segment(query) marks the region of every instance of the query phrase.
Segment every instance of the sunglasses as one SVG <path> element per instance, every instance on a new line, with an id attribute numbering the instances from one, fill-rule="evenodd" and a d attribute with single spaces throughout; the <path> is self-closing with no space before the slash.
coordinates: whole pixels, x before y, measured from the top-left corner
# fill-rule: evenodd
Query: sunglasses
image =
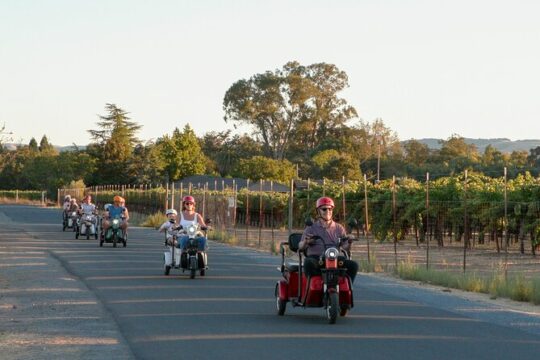
<path id="1" fill-rule="evenodd" d="M 329 211 L 333 211 L 333 208 L 320 208 L 320 210 L 324 212 Z"/>
<path id="2" fill-rule="evenodd" d="M 194 203 L 190 202 L 186 202 L 183 204 L 188 205 L 194 205 Z"/>

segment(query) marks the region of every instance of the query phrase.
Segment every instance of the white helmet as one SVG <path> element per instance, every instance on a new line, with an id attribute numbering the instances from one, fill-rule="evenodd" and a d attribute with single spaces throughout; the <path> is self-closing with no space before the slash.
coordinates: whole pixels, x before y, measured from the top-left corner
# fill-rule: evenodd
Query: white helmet
<path id="1" fill-rule="evenodd" d="M 168 209 L 165 214 L 167 215 L 174 214 L 172 215 L 177 215 L 177 211 L 174 209 Z"/>
<path id="2" fill-rule="evenodd" d="M 109 203 L 104 205 L 104 210 L 108 211 L 108 208 L 112 205 Z"/>

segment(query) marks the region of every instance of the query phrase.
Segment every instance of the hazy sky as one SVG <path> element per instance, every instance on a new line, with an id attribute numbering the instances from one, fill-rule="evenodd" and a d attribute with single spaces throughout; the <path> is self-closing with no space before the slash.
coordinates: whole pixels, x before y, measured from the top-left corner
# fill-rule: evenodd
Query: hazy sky
<path id="1" fill-rule="evenodd" d="M 305 65 L 321 62 L 332 63 L 348 74 L 350 87 L 340 95 L 357 109 L 361 120 L 370 121 L 380 117 L 402 139 L 433 137 L 446 139 L 453 134 L 474 138 L 505 137 L 513 139 L 540 139 L 540 2 L 536 0 L 349 0 L 253 0 L 249 1 L 113 0 L 0 0 L 0 124 L 13 133 L 13 140 L 26 143 L 34 136 L 38 142 L 45 133 L 54 145 L 87 144 L 90 140 L 87 130 L 93 128 L 107 103 L 115 103 L 130 113 L 131 119 L 144 126 L 138 136 L 144 140 L 155 139 L 189 123 L 198 135 L 233 127 L 223 121 L 222 103 L 225 92 L 235 81 L 281 67 L 288 61 L 295 60 Z"/>

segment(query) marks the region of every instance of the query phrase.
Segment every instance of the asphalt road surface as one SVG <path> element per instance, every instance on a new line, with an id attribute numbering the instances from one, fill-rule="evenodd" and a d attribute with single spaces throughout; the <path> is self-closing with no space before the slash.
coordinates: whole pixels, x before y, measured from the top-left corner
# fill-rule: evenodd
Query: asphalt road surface
<path id="1" fill-rule="evenodd" d="M 521 359 L 537 357 L 540 350 L 540 318 L 536 315 L 499 307 L 488 302 L 474 301 L 443 292 L 409 286 L 402 282 L 373 276 L 359 275 L 354 286 L 355 306 L 346 317 L 339 317 L 336 325 L 328 325 L 323 309 L 305 309 L 288 306 L 284 317 L 276 316 L 274 288 L 281 275 L 276 269 L 281 259 L 270 254 L 209 242 L 209 269 L 206 276 L 190 279 L 187 273 L 173 269 L 170 276 L 163 276 L 163 235 L 152 229 L 131 228 L 127 247 L 114 248 L 109 244 L 99 247 L 97 240 L 75 239 L 73 232 L 62 232 L 60 210 L 17 206 L 0 206 L 0 351 L 9 359 L 24 358 L 30 354 L 51 358 L 51 354 L 65 358 L 208 359 L 396 359 Z M 38 300 L 25 304 L 33 298 L 48 298 L 48 315 L 35 316 Z M 72 332 L 72 339 L 62 343 L 57 340 L 65 332 Z M 65 275 L 57 277 L 68 281 L 50 283 L 59 271 Z M 49 341 L 29 340 L 44 337 Z M 57 311 L 66 311 L 60 317 Z"/>

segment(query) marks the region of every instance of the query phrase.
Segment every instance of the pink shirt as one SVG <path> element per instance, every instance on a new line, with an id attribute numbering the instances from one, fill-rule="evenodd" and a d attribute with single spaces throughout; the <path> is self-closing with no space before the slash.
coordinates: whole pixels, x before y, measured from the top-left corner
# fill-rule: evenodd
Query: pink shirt
<path id="1" fill-rule="evenodd" d="M 313 256 L 311 255 L 319 256 L 323 254 L 326 249 L 331 246 L 337 247 L 340 237 L 346 236 L 345 228 L 342 225 L 332 221 L 327 228 L 323 227 L 320 221 L 316 221 L 314 224 L 305 228 L 299 246 L 300 250 L 307 249 L 306 252 L 307 256 Z M 313 236 L 319 236 L 323 240 L 315 240 L 309 247 L 305 242 L 306 238 L 309 238 Z M 346 250 L 349 248 L 348 242 L 342 243 L 342 248 Z"/>

